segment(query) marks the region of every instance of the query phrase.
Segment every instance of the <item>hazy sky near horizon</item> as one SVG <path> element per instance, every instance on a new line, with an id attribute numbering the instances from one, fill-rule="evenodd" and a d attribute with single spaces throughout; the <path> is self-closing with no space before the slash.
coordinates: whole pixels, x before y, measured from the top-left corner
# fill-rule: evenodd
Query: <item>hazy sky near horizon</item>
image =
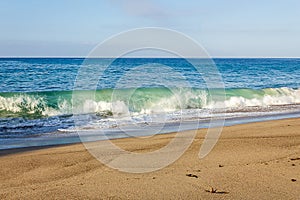
<path id="1" fill-rule="evenodd" d="M 61 0 L 1 0 L 0 5 L 0 57 L 15 56 L 86 56 L 93 47 L 107 38 L 120 32 L 135 28 L 150 27 L 159 27 L 173 29 L 191 37 L 203 46 L 212 57 L 300 57 L 300 0 L 254 0 L 250 1 L 234 0 L 212 0 L 208 1 L 200 0 L 179 1 L 169 0 Z"/>

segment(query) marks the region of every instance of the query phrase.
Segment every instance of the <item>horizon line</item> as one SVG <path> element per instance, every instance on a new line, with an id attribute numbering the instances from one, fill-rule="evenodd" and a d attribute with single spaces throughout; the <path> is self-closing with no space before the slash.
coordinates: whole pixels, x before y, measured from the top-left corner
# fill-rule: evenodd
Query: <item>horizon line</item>
<path id="1" fill-rule="evenodd" d="M 169 59 L 174 58 L 180 58 L 182 57 L 178 57 L 158 56 L 152 56 L 154 57 L 148 56 L 135 56 L 115 57 L 99 57 L 71 56 L 0 56 L 0 58 L 76 58 L 80 59 L 91 58 L 97 58 L 110 59 L 115 58 L 113 59 L 122 58 L 165 58 Z M 253 59 L 293 59 L 299 59 L 300 57 L 296 57 L 290 56 L 292 57 L 276 56 L 213 56 L 209 57 L 183 57 L 186 59 L 204 59 L 208 58 L 217 59 L 248 59 L 246 58 Z"/>

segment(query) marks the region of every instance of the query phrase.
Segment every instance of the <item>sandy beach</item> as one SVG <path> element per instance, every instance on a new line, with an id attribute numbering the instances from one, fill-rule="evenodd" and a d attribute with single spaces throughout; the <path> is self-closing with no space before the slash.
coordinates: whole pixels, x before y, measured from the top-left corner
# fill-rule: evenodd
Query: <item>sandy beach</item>
<path id="1" fill-rule="evenodd" d="M 98 161 L 86 150 L 82 144 L 78 144 L 46 148 L 33 148 L 21 151 L 17 150 L 9 150 L 1 151 L 0 162 L 0 199 L 300 199 L 300 119 L 287 119 L 282 120 L 239 125 L 224 128 L 221 137 L 212 152 L 203 159 L 199 159 L 198 154 L 206 132 L 205 128 L 199 131 L 191 146 L 178 160 L 167 167 L 158 171 L 140 174 L 125 173 L 108 167 Z M 164 146 L 173 138 L 174 133 L 155 136 L 147 139 L 130 138 L 114 140 L 113 142 L 124 149 L 134 152 L 145 152 L 152 151 Z"/>

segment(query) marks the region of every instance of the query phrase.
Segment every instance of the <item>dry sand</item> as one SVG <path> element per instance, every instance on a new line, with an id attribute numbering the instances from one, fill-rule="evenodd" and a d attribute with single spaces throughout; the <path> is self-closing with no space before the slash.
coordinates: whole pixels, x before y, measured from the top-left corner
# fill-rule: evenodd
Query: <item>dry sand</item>
<path id="1" fill-rule="evenodd" d="M 199 130 L 191 146 L 180 159 L 162 170 L 149 173 L 137 174 L 131 174 L 117 171 L 102 164 L 89 154 L 82 144 L 78 144 L 42 149 L 29 149 L 19 152 L 15 150 L 0 152 L 0 199 L 300 199 L 300 119 L 283 120 L 239 125 L 224 128 L 221 138 L 211 153 L 203 159 L 198 159 L 198 152 L 207 130 Z M 136 152 L 152 151 L 161 147 L 168 143 L 175 134 L 165 134 L 146 139 L 137 139 L 131 138 L 114 140 L 114 143 L 122 148 Z M 207 192 L 212 188 L 217 189 L 216 193 Z"/>

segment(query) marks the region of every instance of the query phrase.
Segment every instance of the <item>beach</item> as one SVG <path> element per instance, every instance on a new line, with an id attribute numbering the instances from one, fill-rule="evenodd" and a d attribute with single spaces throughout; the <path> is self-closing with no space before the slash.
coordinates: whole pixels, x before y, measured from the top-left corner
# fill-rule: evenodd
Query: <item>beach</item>
<path id="1" fill-rule="evenodd" d="M 300 62 L 299 17 L 300 1 L 265 2 L 253 1 L 188 1 L 118 1 L 41 1 L 37 3 L 30 1 L 0 1 L 1 18 L 0 55 L 0 200 L 21 199 L 182 199 L 290 199 L 300 200 Z"/>
<path id="2" fill-rule="evenodd" d="M 212 151 L 204 159 L 199 159 L 198 153 L 206 133 L 206 129 L 199 130 L 191 146 L 177 161 L 162 169 L 154 172 L 137 174 L 121 172 L 115 169 L 111 169 L 98 161 L 86 150 L 82 144 L 76 144 L 53 147 L 34 148 L 17 150 L 1 150 L 0 155 L 0 199 L 7 199 L 148 199 L 298 199 L 300 195 L 300 118 L 237 125 L 224 128 L 221 137 Z M 111 142 L 126 150 L 140 153 L 152 151 L 163 147 L 173 138 L 175 133 L 169 133 L 141 139 L 133 138 L 116 139 Z"/>

